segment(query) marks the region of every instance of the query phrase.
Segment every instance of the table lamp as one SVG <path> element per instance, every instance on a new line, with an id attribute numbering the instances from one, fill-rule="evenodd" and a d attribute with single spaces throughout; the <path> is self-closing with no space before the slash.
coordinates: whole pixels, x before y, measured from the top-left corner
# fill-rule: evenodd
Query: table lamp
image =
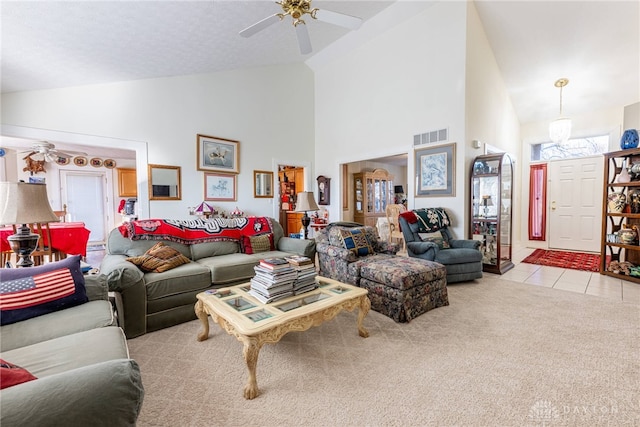
<path id="1" fill-rule="evenodd" d="M 295 212 L 305 212 L 301 220 L 302 224 L 304 228 L 304 239 L 307 239 L 308 233 L 308 227 L 310 223 L 311 219 L 307 214 L 308 211 L 317 211 L 319 208 L 315 201 L 313 196 L 313 192 L 306 191 L 304 192 L 299 192 L 297 195 L 296 207 Z"/>
<path id="2" fill-rule="evenodd" d="M 31 255 L 37 247 L 40 236 L 32 232 L 27 224 L 38 223 L 58 222 L 59 218 L 55 215 L 49 203 L 45 184 L 40 184 L 20 182 L 0 182 L 0 224 L 9 225 L 22 224 L 17 229 L 16 233 L 7 238 L 10 247 L 20 258 L 17 263 L 16 267 L 29 267 L 33 265 Z"/>

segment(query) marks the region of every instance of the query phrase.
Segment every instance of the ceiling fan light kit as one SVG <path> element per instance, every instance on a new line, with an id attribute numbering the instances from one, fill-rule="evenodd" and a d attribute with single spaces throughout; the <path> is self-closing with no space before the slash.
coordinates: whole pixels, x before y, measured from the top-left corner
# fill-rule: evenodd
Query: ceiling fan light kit
<path id="1" fill-rule="evenodd" d="M 311 53 L 312 49 L 311 43 L 305 21 L 301 18 L 308 14 L 313 19 L 344 27 L 354 31 L 359 28 L 362 22 L 361 18 L 356 17 L 336 12 L 314 8 L 311 7 L 311 0 L 283 0 L 275 2 L 282 7 L 283 13 L 277 13 L 265 18 L 246 28 L 238 33 L 244 37 L 249 37 L 278 22 L 283 20 L 287 15 L 293 18 L 292 24 L 295 28 L 301 54 L 306 54 Z"/>
<path id="2" fill-rule="evenodd" d="M 566 78 L 560 78 L 554 84 L 554 86 L 560 88 L 560 103 L 559 118 L 549 124 L 549 136 L 552 141 L 557 144 L 564 144 L 570 139 L 572 123 L 570 118 L 562 117 L 562 90 L 570 81 Z"/>

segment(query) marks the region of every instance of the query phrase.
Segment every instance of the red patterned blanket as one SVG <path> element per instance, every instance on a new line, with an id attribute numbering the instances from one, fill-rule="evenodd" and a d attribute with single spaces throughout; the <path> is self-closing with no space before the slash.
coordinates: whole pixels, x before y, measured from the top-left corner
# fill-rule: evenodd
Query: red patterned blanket
<path id="1" fill-rule="evenodd" d="M 269 217 L 249 217 L 247 218 L 235 218 L 227 219 L 223 218 L 184 220 L 156 219 L 147 219 L 128 222 L 118 227 L 122 235 L 133 240 L 167 240 L 185 244 L 191 244 L 220 241 L 237 241 L 243 236 L 248 236 L 273 232 Z"/>

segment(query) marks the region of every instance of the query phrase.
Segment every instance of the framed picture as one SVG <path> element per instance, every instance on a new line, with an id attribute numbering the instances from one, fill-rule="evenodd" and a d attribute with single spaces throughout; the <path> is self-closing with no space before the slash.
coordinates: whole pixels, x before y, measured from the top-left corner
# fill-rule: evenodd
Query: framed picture
<path id="1" fill-rule="evenodd" d="M 427 148 L 415 149 L 416 197 L 424 197 L 455 196 L 455 143 L 453 143 Z"/>
<path id="2" fill-rule="evenodd" d="M 254 198 L 273 198 L 273 172 L 269 171 L 254 170 Z"/>
<path id="3" fill-rule="evenodd" d="M 221 138 L 197 134 L 197 169 L 204 171 L 216 171 L 228 173 L 239 173 L 239 141 L 230 140 Z"/>
<path id="4" fill-rule="evenodd" d="M 204 186 L 205 188 L 204 201 L 236 201 L 236 175 L 221 174 L 215 173 L 205 173 L 204 178 L 205 179 Z"/>
<path id="5" fill-rule="evenodd" d="M 103 160 L 99 158 L 91 158 L 89 162 L 93 167 L 101 167 L 103 164 Z"/>
<path id="6" fill-rule="evenodd" d="M 116 161 L 112 159 L 105 159 L 103 164 L 105 168 L 112 169 L 116 167 Z"/>
<path id="7" fill-rule="evenodd" d="M 88 161 L 86 157 L 82 156 L 77 156 L 79 157 L 74 157 L 73 161 L 76 166 L 80 166 L 83 167 L 87 165 L 88 163 Z"/>

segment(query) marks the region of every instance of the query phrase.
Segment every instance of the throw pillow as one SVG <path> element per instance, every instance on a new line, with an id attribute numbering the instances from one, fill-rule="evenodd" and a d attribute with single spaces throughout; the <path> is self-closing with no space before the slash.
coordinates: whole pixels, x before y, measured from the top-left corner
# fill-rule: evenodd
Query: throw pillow
<path id="1" fill-rule="evenodd" d="M 425 232 L 433 232 L 441 229 L 450 226 L 450 221 L 446 211 L 442 208 L 428 208 L 424 209 L 418 209 L 413 211 L 415 214 L 418 222 L 418 232 L 422 233 Z"/>
<path id="2" fill-rule="evenodd" d="M 4 325 L 13 323 L 85 303 L 89 300 L 86 295 L 84 276 L 81 271 L 80 255 L 68 257 L 64 260 L 50 263 L 40 266 L 25 268 L 2 269 L 0 276 L 0 324 Z"/>
<path id="3" fill-rule="evenodd" d="M 241 246 L 242 252 L 247 254 L 251 254 L 270 251 L 275 249 L 274 241 L 274 237 L 273 233 L 266 233 L 266 234 L 247 236 L 245 235 L 241 236 Z"/>
<path id="4" fill-rule="evenodd" d="M 0 389 L 3 389 L 12 386 L 20 384 L 26 382 L 38 379 L 25 369 L 1 359 L 0 360 Z"/>
<path id="5" fill-rule="evenodd" d="M 437 244 L 440 249 L 449 248 L 450 246 L 448 241 L 444 239 L 444 237 L 439 230 L 431 233 L 418 233 L 420 239 L 424 242 L 428 241 Z"/>
<path id="6" fill-rule="evenodd" d="M 375 253 L 374 252 L 373 248 L 368 238 L 364 228 L 355 228 L 351 229 L 340 229 L 340 231 L 343 247 L 351 251 L 358 256 L 363 256 Z"/>
<path id="7" fill-rule="evenodd" d="M 136 257 L 127 258 L 127 260 L 138 266 L 139 269 L 145 272 L 154 272 L 161 273 L 190 262 L 190 260 L 175 249 L 162 242 L 158 242 L 143 255 Z"/>

